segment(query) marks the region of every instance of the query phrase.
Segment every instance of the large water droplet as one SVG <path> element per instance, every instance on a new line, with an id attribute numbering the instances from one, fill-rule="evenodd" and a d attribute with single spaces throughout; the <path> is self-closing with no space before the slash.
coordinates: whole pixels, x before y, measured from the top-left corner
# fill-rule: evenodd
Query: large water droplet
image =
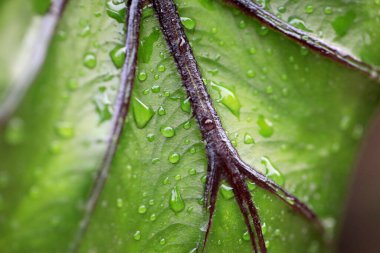
<path id="1" fill-rule="evenodd" d="M 244 136 L 244 143 L 247 144 L 254 144 L 255 142 L 251 135 L 247 133 L 245 133 Z"/>
<path id="2" fill-rule="evenodd" d="M 153 109 L 149 106 L 145 105 L 142 101 L 135 97 L 134 98 L 132 105 L 133 109 L 133 114 L 135 122 L 138 128 L 140 128 L 140 129 L 145 127 L 151 119 L 153 117 L 154 113 Z"/>
<path id="3" fill-rule="evenodd" d="M 136 231 L 133 236 L 134 240 L 135 240 L 139 241 L 141 238 L 141 232 L 140 231 Z"/>
<path id="4" fill-rule="evenodd" d="M 239 117 L 240 113 L 240 110 L 241 106 L 239 101 L 237 97 L 234 92 L 227 88 L 217 84 L 213 82 L 211 82 L 211 87 L 217 91 L 218 91 L 220 96 L 218 100 L 217 101 L 222 103 L 224 105 L 237 117 Z"/>
<path id="5" fill-rule="evenodd" d="M 182 111 L 189 113 L 191 112 L 191 108 L 190 99 L 188 98 L 186 99 L 181 101 L 181 107 Z"/>
<path id="6" fill-rule="evenodd" d="M 222 196 L 226 199 L 229 200 L 227 199 L 232 199 L 234 196 L 233 188 L 225 184 L 222 184 L 220 188 Z"/>
<path id="7" fill-rule="evenodd" d="M 272 136 L 274 131 L 272 122 L 270 121 L 262 115 L 259 115 L 257 122 L 257 123 L 259 127 L 259 131 L 260 135 L 266 138 L 270 137 Z"/>
<path id="8" fill-rule="evenodd" d="M 268 157 L 265 156 L 261 158 L 261 163 L 265 166 L 266 170 L 266 171 L 265 175 L 269 178 L 271 179 L 279 185 L 282 186 L 284 185 L 285 181 L 284 175 L 278 170 L 277 170 Z"/>
<path id="9" fill-rule="evenodd" d="M 182 17 L 180 18 L 183 25 L 186 29 L 190 30 L 194 29 L 196 24 L 194 20 L 190 18 L 186 17 Z"/>
<path id="10" fill-rule="evenodd" d="M 123 1 L 115 1 L 111 0 L 106 3 L 106 11 L 108 16 L 114 19 L 118 22 L 120 23 L 124 23 L 126 19 L 126 9 L 125 2 Z"/>
<path id="11" fill-rule="evenodd" d="M 296 16 L 292 16 L 288 18 L 288 23 L 293 26 L 297 28 L 308 32 L 312 32 L 313 31 L 309 29 L 306 25 L 304 21 L 300 18 Z"/>
<path id="12" fill-rule="evenodd" d="M 116 45 L 110 52 L 110 56 L 112 61 L 116 68 L 118 68 L 118 69 L 122 67 L 124 63 L 126 54 L 125 53 L 125 47 L 122 45 Z"/>
<path id="13" fill-rule="evenodd" d="M 176 213 L 181 212 L 185 207 L 185 203 L 181 196 L 180 192 L 177 187 L 174 187 L 171 192 L 170 198 L 169 201 L 169 207 Z"/>
<path id="14" fill-rule="evenodd" d="M 141 214 L 145 214 L 147 210 L 147 207 L 144 205 L 140 205 L 138 208 L 138 213 Z"/>

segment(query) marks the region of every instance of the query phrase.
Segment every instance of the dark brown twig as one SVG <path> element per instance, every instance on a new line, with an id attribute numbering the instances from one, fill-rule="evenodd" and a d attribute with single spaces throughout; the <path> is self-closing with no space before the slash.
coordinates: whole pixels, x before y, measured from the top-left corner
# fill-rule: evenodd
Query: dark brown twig
<path id="1" fill-rule="evenodd" d="M 171 53 L 175 61 L 184 86 L 190 99 L 194 115 L 199 125 L 202 136 L 206 144 L 206 150 L 208 161 L 208 167 L 205 191 L 205 205 L 209 210 L 209 219 L 203 244 L 203 252 L 206 245 L 214 214 L 218 188 L 222 179 L 226 179 L 233 188 L 235 194 L 235 198 L 243 215 L 251 240 L 254 252 L 258 252 L 259 248 L 262 253 L 267 252 L 262 230 L 259 215 L 253 202 L 252 197 L 247 187 L 245 180 L 248 179 L 277 196 L 284 201 L 300 214 L 320 228 L 322 227 L 317 217 L 312 210 L 294 196 L 289 193 L 272 181 L 249 166 L 241 160 L 237 152 L 229 140 L 216 112 L 201 76 L 198 66 L 183 28 L 175 5 L 172 0 L 153 0 L 153 5 L 157 14 L 163 33 Z"/>
<path id="2" fill-rule="evenodd" d="M 335 47 L 312 35 L 285 22 L 266 10 L 254 1 L 250 0 L 224 0 L 225 2 L 233 5 L 242 11 L 259 20 L 263 24 L 277 31 L 291 39 L 331 59 L 341 63 L 353 69 L 359 70 L 371 78 L 380 81 L 380 69 L 362 61 L 354 56 Z"/>

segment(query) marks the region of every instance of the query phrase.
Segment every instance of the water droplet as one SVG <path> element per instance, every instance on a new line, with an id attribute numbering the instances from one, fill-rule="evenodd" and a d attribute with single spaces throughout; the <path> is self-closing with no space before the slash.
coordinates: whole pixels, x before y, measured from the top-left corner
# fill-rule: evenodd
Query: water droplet
<path id="1" fill-rule="evenodd" d="M 144 205 L 140 205 L 138 209 L 138 213 L 141 214 L 145 214 L 147 210 L 146 206 Z"/>
<path id="2" fill-rule="evenodd" d="M 196 171 L 194 168 L 190 168 L 188 171 L 188 174 L 191 175 L 196 175 L 197 172 Z"/>
<path id="3" fill-rule="evenodd" d="M 181 175 L 177 174 L 175 177 L 175 181 L 176 180 L 178 181 L 182 179 Z"/>
<path id="4" fill-rule="evenodd" d="M 116 202 L 118 203 L 116 203 L 117 207 L 121 208 L 122 206 L 123 208 L 123 199 L 122 198 L 118 198 Z"/>
<path id="5" fill-rule="evenodd" d="M 191 123 L 192 122 L 188 121 L 183 124 L 183 128 L 186 129 L 186 130 L 191 128 Z"/>
<path id="6" fill-rule="evenodd" d="M 158 39 L 160 34 L 160 30 L 158 29 L 153 29 L 153 30 L 150 35 L 142 38 L 141 39 L 139 51 L 139 59 L 141 58 L 142 62 L 147 63 L 149 62 L 152 56 L 154 44 Z M 164 58 L 164 54 L 163 53 L 161 54 L 160 52 L 160 57 L 163 58 Z M 149 9 L 151 8 L 147 8 L 145 9 Z"/>
<path id="7" fill-rule="evenodd" d="M 255 47 L 253 47 L 249 49 L 249 53 L 252 55 L 256 54 L 257 51 Z"/>
<path id="8" fill-rule="evenodd" d="M 150 199 L 149 201 L 149 205 L 153 206 L 154 204 L 154 199 Z"/>
<path id="9" fill-rule="evenodd" d="M 194 29 L 196 24 L 194 20 L 190 18 L 186 17 L 181 17 L 181 22 L 185 28 L 189 30 L 193 30 Z"/>
<path id="10" fill-rule="evenodd" d="M 71 91 L 74 91 L 78 89 L 79 85 L 77 81 L 72 79 L 68 81 L 66 85 L 67 89 Z"/>
<path id="11" fill-rule="evenodd" d="M 241 20 L 239 23 L 239 28 L 242 29 L 246 28 L 246 24 L 244 20 Z"/>
<path id="12" fill-rule="evenodd" d="M 169 201 L 169 207 L 176 213 L 181 212 L 185 207 L 185 203 L 182 198 L 180 193 L 177 187 L 174 187 L 171 192 L 171 195 Z"/>
<path id="13" fill-rule="evenodd" d="M 69 139 L 73 138 L 75 133 L 74 130 L 73 124 L 69 122 L 60 122 L 58 123 L 57 123 L 55 128 L 58 136 L 65 139 Z"/>
<path id="14" fill-rule="evenodd" d="M 266 170 L 266 171 L 265 175 L 269 178 L 276 182 L 278 185 L 283 186 L 285 182 L 285 179 L 283 174 L 278 170 L 275 167 L 272 163 L 269 158 L 264 156 L 264 157 L 261 158 L 261 163 L 265 166 Z"/>
<path id="15" fill-rule="evenodd" d="M 19 144 L 23 142 L 25 136 L 24 131 L 24 123 L 21 119 L 17 118 L 12 118 L 8 123 L 5 132 L 5 139 L 8 144 L 15 145 Z"/>
<path id="16" fill-rule="evenodd" d="M 109 17 L 110 17 L 114 19 L 118 22 L 120 23 L 124 23 L 126 18 L 125 19 L 126 13 L 126 7 L 124 1 L 118 2 L 110 0 L 106 4 L 106 11 Z"/>
<path id="17" fill-rule="evenodd" d="M 272 122 L 270 121 L 262 115 L 259 115 L 257 122 L 257 123 L 259 127 L 259 131 L 260 135 L 266 138 L 270 137 L 272 136 L 274 131 Z"/>
<path id="18" fill-rule="evenodd" d="M 90 69 L 94 69 L 96 67 L 97 63 L 97 59 L 95 54 L 93 53 L 86 53 L 83 58 L 83 62 L 84 66 Z"/>
<path id="19" fill-rule="evenodd" d="M 333 9 L 331 7 L 327 6 L 324 8 L 324 14 L 329 15 L 333 13 Z"/>
<path id="20" fill-rule="evenodd" d="M 169 177 L 167 177 L 163 180 L 163 184 L 166 185 L 170 184 L 170 182 Z"/>
<path id="21" fill-rule="evenodd" d="M 254 191 L 256 188 L 256 184 L 252 182 L 249 181 L 247 182 L 246 183 L 249 191 Z"/>
<path id="22" fill-rule="evenodd" d="M 314 6 L 312 5 L 309 5 L 305 6 L 305 12 L 308 14 L 312 14 L 314 11 Z"/>
<path id="23" fill-rule="evenodd" d="M 220 96 L 217 102 L 221 102 L 224 105 L 237 117 L 239 117 L 240 111 L 241 106 L 239 101 L 236 95 L 229 89 L 225 87 L 219 85 L 213 82 L 211 82 L 211 87 L 217 91 L 218 91 Z"/>
<path id="24" fill-rule="evenodd" d="M 248 241 L 250 241 L 250 236 L 247 230 L 243 235 L 243 237 L 242 235 L 243 240 Z"/>
<path id="25" fill-rule="evenodd" d="M 248 70 L 246 74 L 248 76 L 246 77 L 253 78 L 256 76 L 256 72 L 252 70 Z"/>
<path id="26" fill-rule="evenodd" d="M 158 109 L 158 115 L 161 116 L 166 115 L 166 111 L 161 105 Z"/>
<path id="27" fill-rule="evenodd" d="M 176 153 L 172 153 L 170 154 L 168 159 L 170 163 L 175 164 L 179 162 L 180 160 L 180 154 Z"/>
<path id="28" fill-rule="evenodd" d="M 191 112 L 191 108 L 190 99 L 188 98 L 186 99 L 181 101 L 181 107 L 182 111 L 189 113 Z"/>
<path id="29" fill-rule="evenodd" d="M 313 31 L 308 28 L 307 29 L 305 22 L 301 18 L 294 16 L 292 16 L 288 18 L 288 23 L 293 26 L 297 28 L 305 31 L 311 32 Z"/>
<path id="30" fill-rule="evenodd" d="M 148 133 L 146 137 L 149 142 L 153 142 L 155 139 L 155 135 L 151 133 L 149 135 Z"/>
<path id="31" fill-rule="evenodd" d="M 269 29 L 265 26 L 261 26 L 258 32 L 260 34 L 258 35 L 265 36 L 269 33 Z"/>
<path id="32" fill-rule="evenodd" d="M 160 128 L 161 134 L 165 137 L 170 138 L 174 136 L 175 135 L 175 131 L 174 128 L 173 128 L 169 126 L 164 126 L 166 127 L 162 127 Z"/>
<path id="33" fill-rule="evenodd" d="M 141 71 L 138 75 L 138 80 L 143 81 L 145 81 L 147 78 L 147 73 L 145 71 Z"/>
<path id="34" fill-rule="evenodd" d="M 153 85 L 151 89 L 153 93 L 159 93 L 161 89 L 162 88 L 158 85 L 154 85 L 154 87 Z"/>
<path id="35" fill-rule="evenodd" d="M 149 221 L 155 221 L 157 217 L 156 218 L 156 214 L 152 214 L 149 219 L 151 220 Z"/>
<path id="36" fill-rule="evenodd" d="M 122 45 L 116 45 L 110 52 L 109 54 L 113 63 L 115 66 L 115 67 L 119 69 L 120 68 L 123 66 L 125 59 L 125 47 Z"/>
<path id="37" fill-rule="evenodd" d="M 222 196 L 226 199 L 229 200 L 227 199 L 232 199 L 234 196 L 233 188 L 225 184 L 222 184 L 220 188 Z"/>
<path id="38" fill-rule="evenodd" d="M 166 243 L 165 237 L 164 239 L 163 237 L 160 241 L 160 245 L 165 245 Z"/>
<path id="39" fill-rule="evenodd" d="M 151 119 L 153 117 L 154 113 L 153 109 L 149 106 L 145 105 L 142 101 L 135 97 L 134 98 L 132 103 L 133 113 L 134 119 L 137 126 L 140 129 L 145 127 Z"/>
<path id="40" fill-rule="evenodd" d="M 136 231 L 133 236 L 134 240 L 135 240 L 139 241 L 141 238 L 141 232 L 140 231 Z"/>
<path id="41" fill-rule="evenodd" d="M 250 135 L 247 133 L 245 133 L 244 136 L 244 143 L 247 144 L 254 144 L 255 142 L 251 135 Z"/>
<path id="42" fill-rule="evenodd" d="M 158 69 L 159 72 L 164 72 L 166 69 L 164 65 L 160 64 L 157 69 Z"/>

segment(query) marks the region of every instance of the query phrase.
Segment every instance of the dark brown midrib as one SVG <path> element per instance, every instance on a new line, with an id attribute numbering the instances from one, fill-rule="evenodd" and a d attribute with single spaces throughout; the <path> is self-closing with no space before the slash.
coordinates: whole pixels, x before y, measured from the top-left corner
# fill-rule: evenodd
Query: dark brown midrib
<path id="1" fill-rule="evenodd" d="M 132 0 L 128 2 L 128 13 L 126 19 L 127 24 L 126 43 L 126 56 L 123 68 L 121 74 L 121 83 L 117 95 L 112 122 L 112 129 L 107 144 L 106 151 L 100 166 L 84 211 L 84 214 L 77 233 L 71 245 L 70 252 L 77 252 L 80 246 L 81 241 L 88 228 L 90 221 L 98 200 L 108 176 L 111 164 L 115 154 L 125 121 L 129 109 L 132 89 L 134 84 L 137 61 L 137 55 L 139 44 L 140 23 L 143 3 L 141 0 Z"/>
<path id="2" fill-rule="evenodd" d="M 260 21 L 261 23 L 270 28 L 277 31 L 300 44 L 313 50 L 328 58 L 341 63 L 346 66 L 359 71 L 365 74 L 376 81 L 380 81 L 380 69 L 360 60 L 354 56 L 337 48 L 310 34 L 302 30 L 298 29 L 277 17 L 273 14 L 267 11 L 258 4 L 251 0 L 223 0 L 228 4 L 232 5 L 249 15 Z"/>

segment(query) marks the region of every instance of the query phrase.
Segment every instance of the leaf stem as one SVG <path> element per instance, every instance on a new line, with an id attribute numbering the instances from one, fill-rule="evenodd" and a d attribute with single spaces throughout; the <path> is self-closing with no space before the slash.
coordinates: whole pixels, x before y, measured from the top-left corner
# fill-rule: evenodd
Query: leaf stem
<path id="1" fill-rule="evenodd" d="M 280 19 L 273 14 L 265 10 L 262 6 L 251 0 L 223 0 L 227 3 L 229 3 L 258 20 L 263 24 L 277 31 L 300 44 L 309 48 L 331 59 L 341 63 L 353 69 L 360 71 L 373 79 L 380 81 L 380 69 L 367 63 L 362 61 L 354 56 L 338 48 L 333 46 L 314 36 L 302 30 L 295 27 Z"/>
<path id="2" fill-rule="evenodd" d="M 128 3 L 127 27 L 126 42 L 126 56 L 121 75 L 121 84 L 117 95 L 112 122 L 112 128 L 110 136 L 107 142 L 107 148 L 100 167 L 85 208 L 84 214 L 78 231 L 71 246 L 70 252 L 76 252 L 79 248 L 82 239 L 89 225 L 91 217 L 108 176 L 110 168 L 123 128 L 129 109 L 132 89 L 134 84 L 137 61 L 137 55 L 139 44 L 140 23 L 143 4 L 143 1 L 139 0 L 130 0 Z"/>

